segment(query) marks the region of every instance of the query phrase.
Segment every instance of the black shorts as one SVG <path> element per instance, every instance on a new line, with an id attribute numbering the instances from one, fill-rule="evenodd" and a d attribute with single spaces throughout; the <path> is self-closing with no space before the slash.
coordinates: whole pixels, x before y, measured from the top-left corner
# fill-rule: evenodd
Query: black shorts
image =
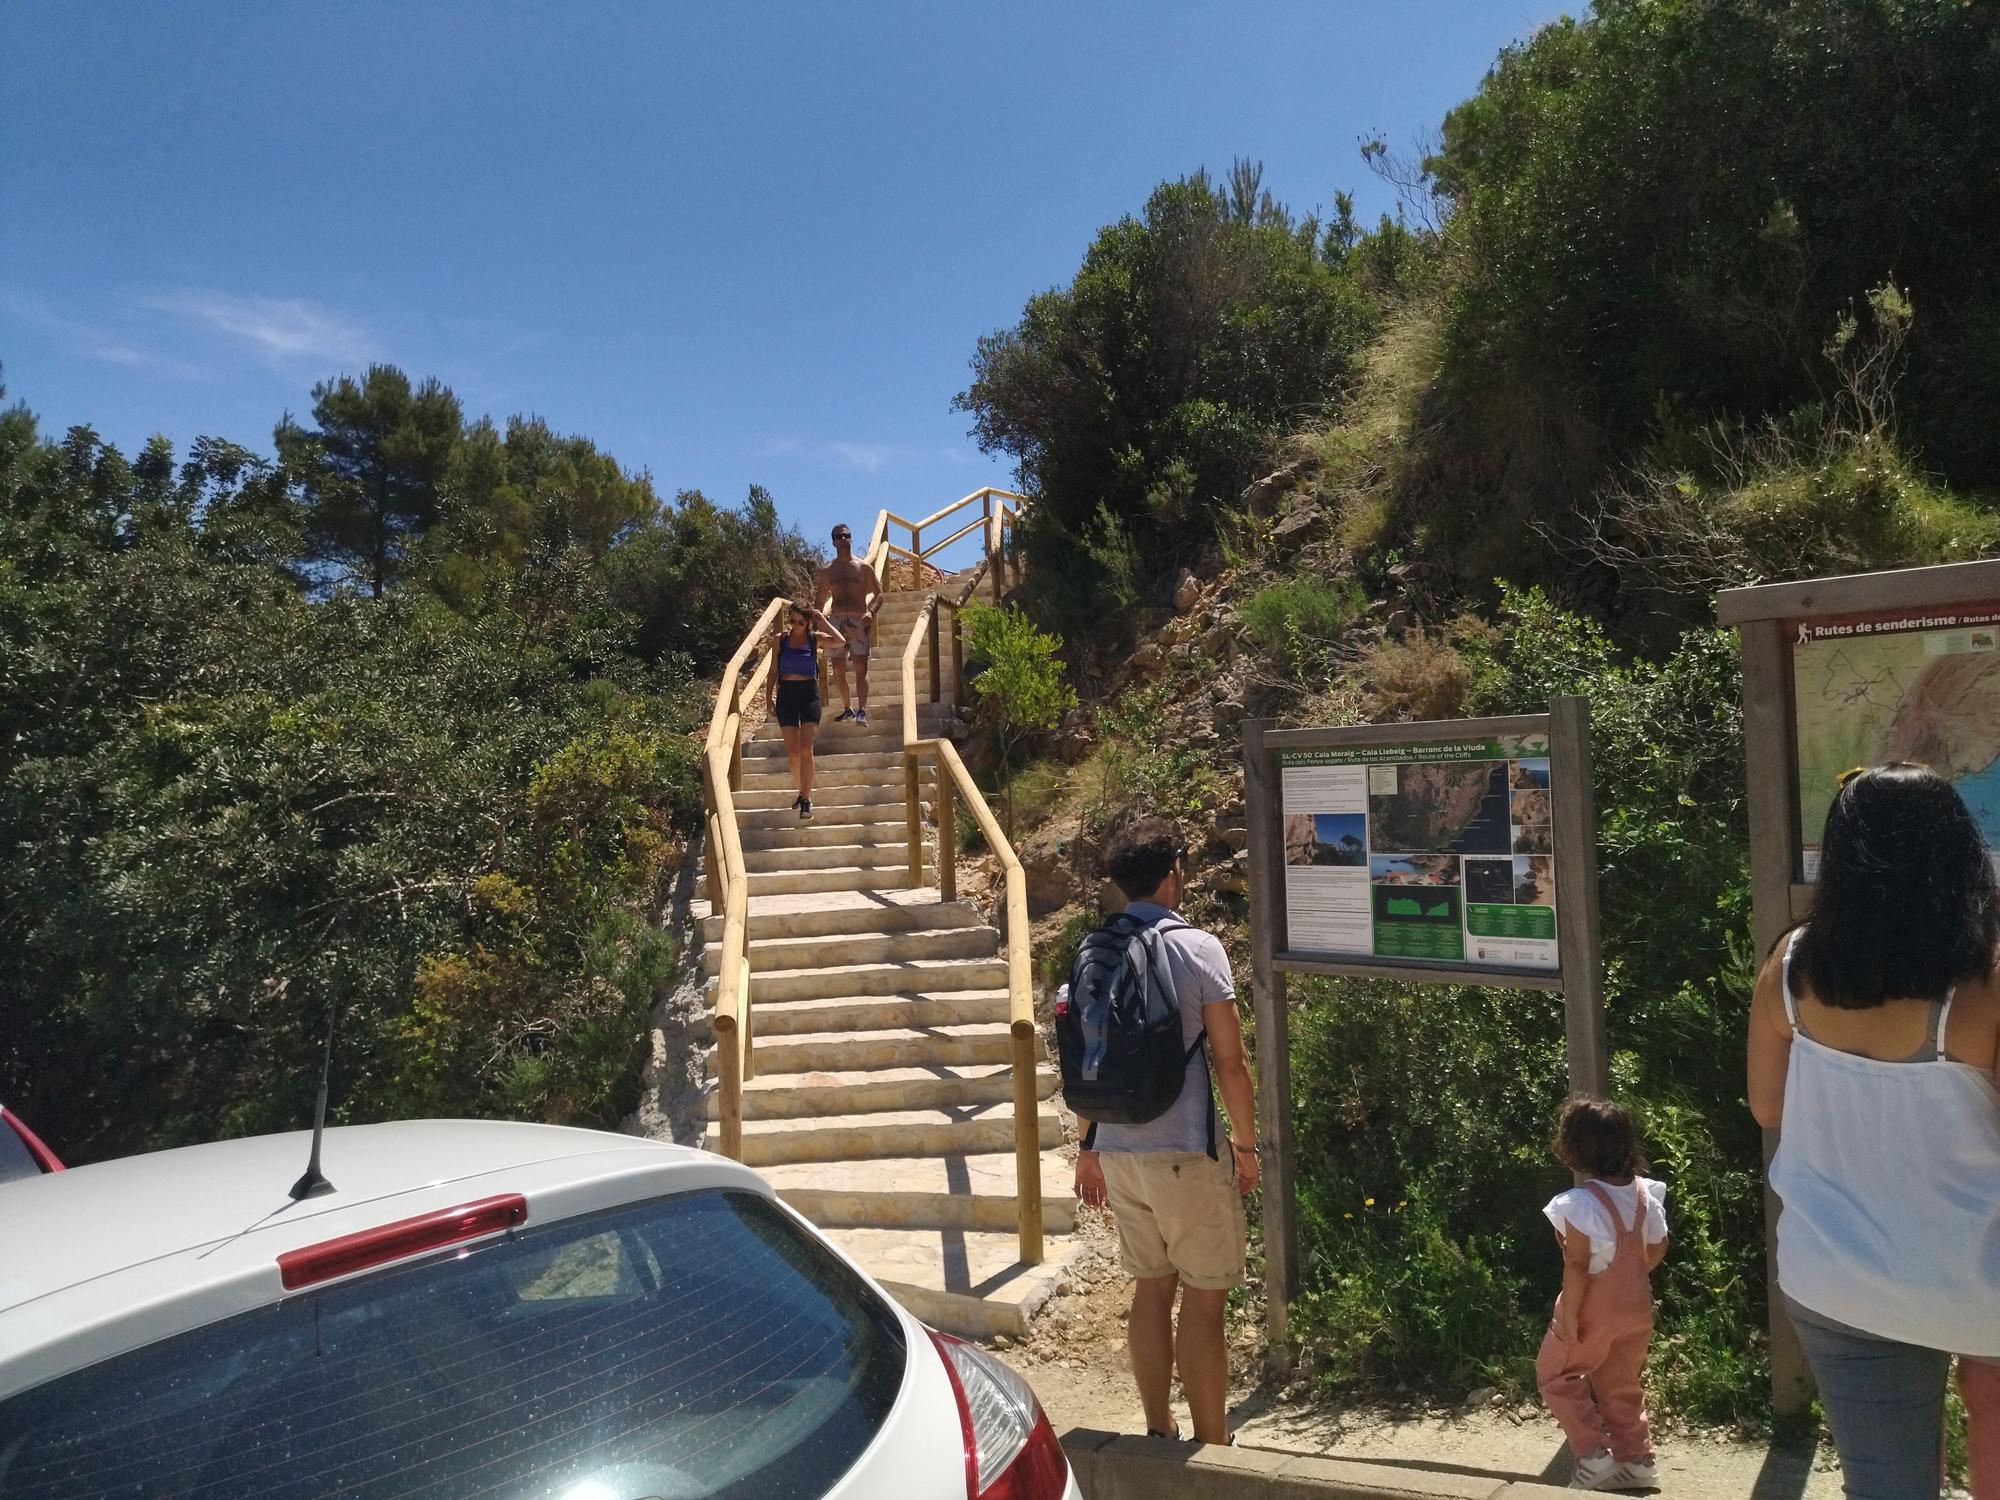
<path id="1" fill-rule="evenodd" d="M 797 727 L 807 723 L 818 725 L 821 720 L 821 704 L 817 680 L 781 680 L 778 685 L 775 708 L 778 723 L 782 727 Z"/>

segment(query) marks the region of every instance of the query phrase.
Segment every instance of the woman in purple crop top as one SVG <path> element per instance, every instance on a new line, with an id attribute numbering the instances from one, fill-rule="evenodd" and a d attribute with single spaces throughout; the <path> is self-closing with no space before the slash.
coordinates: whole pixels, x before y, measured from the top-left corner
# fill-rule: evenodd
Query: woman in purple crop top
<path id="1" fill-rule="evenodd" d="M 822 642 L 834 646 L 843 645 L 843 639 L 817 610 L 794 603 L 789 607 L 786 624 L 774 641 L 775 661 L 768 680 L 767 707 L 779 723 L 798 794 L 793 804 L 802 822 L 812 818 L 811 796 L 814 777 L 814 744 L 821 717 L 818 646 Z"/>

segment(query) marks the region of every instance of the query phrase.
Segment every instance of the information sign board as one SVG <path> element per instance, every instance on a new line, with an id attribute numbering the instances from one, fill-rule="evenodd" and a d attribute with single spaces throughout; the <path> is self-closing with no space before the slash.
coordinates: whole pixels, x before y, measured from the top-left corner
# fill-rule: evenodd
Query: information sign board
<path id="1" fill-rule="evenodd" d="M 1820 616 L 1786 622 L 1792 677 L 1799 841 L 1798 879 L 1816 882 L 1821 832 L 1843 770 L 1905 760 L 1927 765 L 1954 783 L 1993 848 L 2000 848 L 2000 603 Z"/>
<path id="2" fill-rule="evenodd" d="M 1263 1215 L 1267 1325 L 1275 1348 L 1284 1344 L 1289 1303 L 1299 1287 L 1286 990 L 1289 974 L 1349 975 L 1458 986 L 1487 985 L 1562 991 L 1570 1087 L 1600 1096 L 1608 1086 L 1597 898 L 1588 705 L 1579 697 L 1559 697 L 1545 714 L 1427 723 L 1283 729 L 1256 719 L 1243 726 L 1258 1114 L 1264 1164 Z"/>
<path id="3" fill-rule="evenodd" d="M 1955 783 L 1993 845 L 2000 840 L 2000 560 L 1748 586 L 1719 593 L 1716 621 L 1740 633 L 1754 946 L 1761 956 L 1811 911 L 1824 821 L 1844 770 L 1902 759 L 1928 765 Z M 1781 1414 L 1799 1411 L 1810 1394 L 1807 1366 L 1773 1279 L 1769 1294 L 1774 1409 Z M 1779 1205 L 1766 1189 L 1767 1237 L 1774 1247 Z M 1767 1275 L 1774 1277 L 1775 1257 L 1767 1250 Z"/>
<path id="4" fill-rule="evenodd" d="M 1283 878 L 1289 952 L 1558 970 L 1555 860 L 1548 736 L 1544 734 L 1277 751 L 1284 854 Z"/>

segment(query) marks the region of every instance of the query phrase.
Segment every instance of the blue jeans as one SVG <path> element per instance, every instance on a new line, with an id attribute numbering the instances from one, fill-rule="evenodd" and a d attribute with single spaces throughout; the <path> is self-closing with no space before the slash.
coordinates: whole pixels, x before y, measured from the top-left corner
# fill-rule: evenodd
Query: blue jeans
<path id="1" fill-rule="evenodd" d="M 1845 1495 L 1851 1500 L 1935 1500 L 1940 1493 L 1942 1415 L 1951 1354 L 1878 1338 L 1821 1317 L 1787 1298 L 1785 1303 L 1804 1349 L 1842 1465 Z"/>

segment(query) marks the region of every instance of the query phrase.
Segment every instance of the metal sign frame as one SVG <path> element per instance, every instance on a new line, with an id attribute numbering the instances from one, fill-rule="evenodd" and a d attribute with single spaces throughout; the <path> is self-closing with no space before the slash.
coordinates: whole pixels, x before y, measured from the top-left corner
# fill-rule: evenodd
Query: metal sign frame
<path id="1" fill-rule="evenodd" d="M 1289 1303 L 1299 1295 L 1297 1213 L 1290 1112 L 1290 1055 L 1285 977 L 1291 973 L 1398 979 L 1410 982 L 1559 990 L 1564 996 L 1568 1072 L 1571 1089 L 1602 1095 L 1608 1087 L 1588 704 L 1582 697 L 1558 697 L 1544 714 L 1330 728 L 1281 729 L 1271 720 L 1247 720 L 1243 727 L 1260 1143 L 1263 1166 L 1267 1328 L 1275 1346 L 1286 1337 Z M 1550 764 L 1551 838 L 1557 876 L 1557 969 L 1549 970 L 1364 957 L 1331 959 L 1290 949 L 1285 893 L 1282 800 L 1278 757 L 1282 751 L 1452 742 L 1545 734 Z"/>
<path id="2" fill-rule="evenodd" d="M 1810 914 L 1814 887 L 1798 879 L 1801 830 L 1792 647 L 1800 625 L 1830 616 L 1894 613 L 1913 615 L 1960 606 L 1987 606 L 2000 613 L 2000 559 L 1742 587 L 1720 591 L 1716 601 L 1717 624 L 1737 631 L 1741 648 L 1743 728 L 1748 806 L 1753 942 L 1760 961 L 1794 924 Z M 1812 1387 L 1803 1354 L 1776 1290 L 1775 1235 L 1781 1204 L 1766 1186 L 1766 1263 L 1774 1408 L 1780 1415 L 1802 1411 Z M 1766 1168 L 1778 1145 L 1779 1132 L 1766 1131 L 1764 1145 Z"/>

